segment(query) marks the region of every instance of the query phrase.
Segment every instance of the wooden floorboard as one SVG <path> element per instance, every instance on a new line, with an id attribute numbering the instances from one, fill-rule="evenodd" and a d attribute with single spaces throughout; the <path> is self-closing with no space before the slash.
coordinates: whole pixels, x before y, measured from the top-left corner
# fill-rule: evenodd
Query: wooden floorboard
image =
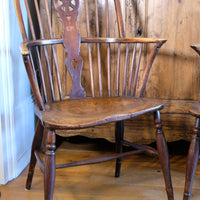
<path id="1" fill-rule="evenodd" d="M 109 200 L 113 199 L 118 200 L 168 200 L 165 191 L 164 182 L 158 159 L 153 157 L 149 157 L 144 155 L 140 156 L 130 156 L 123 159 L 122 169 L 120 178 L 114 178 L 115 161 L 111 161 L 99 164 L 62 169 L 56 170 L 56 177 L 54 195 L 54 200 Z M 24 186 L 26 181 L 27 171 L 27 167 L 19 177 L 5 186 L 0 186 L 1 196 L 1 200 L 43 200 L 43 177 L 37 166 L 36 168 L 35 175 L 33 181 L 31 191 L 25 191 Z M 66 162 L 72 160 L 84 159 L 91 156 L 101 155 L 105 154 L 105 151 L 94 150 L 94 144 L 71 144 L 64 142 L 57 151 L 56 157 L 57 163 Z M 185 177 L 186 155 L 175 156 L 170 156 L 170 159 L 172 178 L 174 188 L 175 200 L 181 200 L 183 195 L 184 181 Z M 194 182 L 193 187 L 191 200 L 200 200 L 200 166 L 199 164 Z M 68 150 L 64 149 L 67 145 Z"/>

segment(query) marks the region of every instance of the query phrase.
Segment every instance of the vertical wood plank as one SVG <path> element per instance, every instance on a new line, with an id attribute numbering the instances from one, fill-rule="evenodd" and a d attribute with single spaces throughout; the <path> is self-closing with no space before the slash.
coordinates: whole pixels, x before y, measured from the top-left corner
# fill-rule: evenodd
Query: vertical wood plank
<path id="1" fill-rule="evenodd" d="M 154 65 L 154 67 L 151 73 L 151 84 L 148 84 L 146 91 L 146 96 L 151 97 L 156 97 L 170 99 L 191 99 L 195 100 L 198 99 L 200 70 L 198 66 L 200 62 L 195 53 L 191 50 L 189 46 L 195 43 L 199 43 L 199 30 L 194 27 L 199 27 L 199 20 L 200 14 L 198 9 L 200 2 L 199 0 L 193 1 L 182 0 L 180 1 L 172 1 L 168 0 L 162 1 L 154 0 L 156 1 L 148 1 L 148 19 L 147 28 L 149 37 L 157 37 L 166 38 L 168 41 L 161 49 Z M 159 15 L 155 13 L 156 9 L 160 13 Z M 160 87 L 162 84 L 162 90 Z"/>

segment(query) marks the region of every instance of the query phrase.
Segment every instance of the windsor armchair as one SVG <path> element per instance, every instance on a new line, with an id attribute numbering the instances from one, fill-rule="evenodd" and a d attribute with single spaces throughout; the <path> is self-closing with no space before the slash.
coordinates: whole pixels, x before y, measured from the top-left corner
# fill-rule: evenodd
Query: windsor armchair
<path id="1" fill-rule="evenodd" d="M 193 105 L 192 105 L 190 109 L 189 110 L 189 114 L 190 114 L 195 117 L 195 125 L 193 131 L 193 137 L 191 141 L 188 153 L 186 171 L 185 184 L 184 195 L 183 199 L 185 200 L 189 200 L 190 199 L 192 186 L 193 181 L 196 169 L 198 163 L 199 155 L 199 147 L 200 129 L 200 104 L 198 103 Z M 197 45 L 191 46 L 198 54 L 199 56 L 200 54 L 200 46 L 198 43 Z"/>
<path id="2" fill-rule="evenodd" d="M 121 8 L 119 0 L 107 1 L 94 1 L 82 0 L 80 4 L 78 0 L 54 0 L 51 7 L 51 1 L 47 0 L 41 0 L 45 9 L 39 10 L 40 5 L 37 0 L 32 1 L 24 0 L 29 22 L 29 28 L 32 40 L 29 40 L 26 28 L 25 28 L 19 0 L 15 0 L 16 10 L 23 39 L 23 43 L 20 46 L 24 62 L 31 85 L 35 100 L 35 113 L 38 118 L 35 134 L 32 146 L 31 160 L 26 185 L 26 189 L 30 189 L 35 166 L 37 161 L 40 169 L 44 176 L 44 191 L 46 200 L 52 199 L 55 179 L 55 170 L 61 168 L 102 162 L 116 158 L 116 167 L 115 176 L 120 177 L 121 159 L 124 156 L 144 153 L 152 155 L 158 155 L 159 157 L 165 181 L 168 199 L 173 200 L 173 192 L 169 167 L 168 152 L 164 135 L 162 129 L 160 114 L 159 110 L 163 109 L 163 103 L 157 100 L 142 98 L 150 71 L 155 57 L 159 49 L 167 41 L 163 39 L 143 38 L 134 38 L 126 37 Z M 82 129 L 111 122 L 115 122 L 116 153 L 105 157 L 96 158 L 59 165 L 55 165 L 55 151 L 56 147 L 55 143 L 57 130 L 65 130 Z M 124 140 L 124 120 L 148 113 L 152 113 L 156 131 L 157 150 L 147 146 L 134 144 Z M 57 22 L 53 22 L 56 25 L 62 22 L 63 32 L 62 37 L 57 40 L 52 28 L 52 22 L 54 19 L 49 12 L 55 10 L 59 19 Z M 85 21 L 81 25 L 86 25 L 86 33 L 80 36 L 77 26 L 78 17 L 80 9 L 79 7 L 84 7 Z M 42 137 L 46 137 L 46 145 L 45 160 L 44 163 L 39 153 Z M 66 76 L 59 72 L 62 65 L 71 78 L 67 87 L 65 83 Z M 134 150 L 123 153 L 123 145 L 128 145 L 132 146 Z M 116 25 L 118 32 L 117 36 L 110 36 L 114 25 Z M 111 15 L 109 7 L 109 3 L 113 3 L 115 10 Z M 109 23 L 111 17 L 116 19 L 117 23 L 113 25 Z M 44 30 L 44 25 L 48 30 L 48 34 L 46 37 Z M 30 10 L 29 2 L 35 3 Z M 35 29 L 39 30 L 39 38 L 37 35 Z M 87 70 L 89 76 L 84 76 Z M 44 18 L 41 17 L 41 13 L 45 14 Z M 100 18 L 105 18 L 105 23 Z M 42 134 L 47 130 L 47 135 Z M 92 12 L 94 17 L 90 19 Z M 64 59 L 58 59 L 63 55 Z M 95 31 L 90 31 L 93 27 Z M 94 8 L 93 12 L 90 8 Z M 35 15 L 31 14 L 35 11 Z M 144 65 L 143 69 L 140 65 Z"/>

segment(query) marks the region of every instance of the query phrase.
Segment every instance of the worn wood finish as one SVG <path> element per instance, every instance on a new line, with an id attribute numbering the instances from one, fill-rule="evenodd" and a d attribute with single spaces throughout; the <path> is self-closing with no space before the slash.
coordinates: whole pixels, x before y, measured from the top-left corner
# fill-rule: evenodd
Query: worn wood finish
<path id="1" fill-rule="evenodd" d="M 65 48 L 65 52 L 67 53 L 67 57 L 65 61 L 65 64 L 70 73 L 73 82 L 73 86 L 70 94 L 70 98 L 82 98 L 86 96 L 85 92 L 81 85 L 81 73 L 83 64 L 83 60 L 81 56 L 79 55 L 80 49 L 80 35 L 78 32 L 76 23 L 77 23 L 78 12 L 79 6 L 79 1 L 75 1 L 73 4 L 72 1 L 66 2 L 65 1 L 61 3 L 61 1 L 54 1 L 54 4 L 60 18 L 61 18 L 63 26 L 63 44 Z"/>
<path id="2" fill-rule="evenodd" d="M 31 87 L 32 88 L 35 99 L 39 108 L 39 109 L 44 110 L 44 103 L 42 99 L 42 95 L 41 95 L 37 79 L 36 78 L 35 70 L 34 70 L 33 66 L 32 57 L 28 54 L 29 55 L 24 55 L 23 58 L 27 73 L 30 81 Z"/>
<path id="3" fill-rule="evenodd" d="M 53 199 L 53 194 L 55 178 L 55 168 L 56 170 L 55 163 L 55 151 L 56 147 L 55 143 L 56 141 L 55 132 L 51 130 L 49 130 L 47 136 L 47 140 L 45 156 L 44 174 L 44 196 L 45 198 L 43 199 L 48 200 Z"/>
<path id="4" fill-rule="evenodd" d="M 139 0 L 141 1 L 123 0 L 114 2 L 110 1 L 109 9 L 110 13 L 114 13 L 117 2 L 121 2 L 121 9 L 122 23 L 121 37 L 130 37 L 134 36 L 141 37 L 157 37 L 169 39 L 168 41 L 161 49 L 160 55 L 154 64 L 156 66 L 151 70 L 150 79 L 144 92 L 144 96 L 151 98 L 160 98 L 164 100 L 172 102 L 172 106 L 180 99 L 181 105 L 189 110 L 188 101 L 195 101 L 199 99 L 199 78 L 200 71 L 198 66 L 200 62 L 194 52 L 191 52 L 189 45 L 199 41 L 199 36 L 198 32 L 187 32 L 198 26 L 200 15 L 198 11 L 199 0 L 191 2 L 184 0 L 171 2 L 170 0 L 166 0 L 162 2 L 158 0 L 153 1 Z M 81 47 L 85 50 L 81 51 L 81 55 L 84 59 L 84 65 L 82 73 L 82 84 L 89 95 L 94 90 L 94 95 L 102 96 L 108 86 L 105 83 L 101 86 L 99 82 L 100 78 L 95 78 L 92 90 L 90 85 L 84 81 L 89 79 L 91 72 L 96 77 L 101 75 L 102 79 L 107 78 L 107 72 L 98 68 L 95 64 L 92 72 L 89 70 L 90 62 L 85 60 L 88 55 L 87 46 Z M 88 9 L 92 11 L 95 8 L 93 2 L 96 2 L 100 8 L 98 19 L 95 17 L 97 12 L 89 12 L 90 32 L 90 37 L 96 36 L 96 28 L 100 35 L 106 36 L 106 31 L 102 28 L 107 26 L 102 20 L 105 15 L 104 8 L 104 1 L 92 1 L 88 1 Z M 192 132 L 188 129 L 187 123 L 183 123 L 186 116 L 182 113 L 172 111 L 172 114 L 178 114 L 178 122 L 176 118 L 170 119 L 174 125 L 173 132 L 166 130 L 165 134 L 168 142 L 181 139 L 188 139 L 187 135 Z M 79 13 L 80 17 L 77 24 L 79 32 L 83 33 L 83 36 L 87 36 L 85 11 L 86 3 L 82 0 Z M 118 59 L 115 64 L 117 67 L 116 77 L 110 78 L 116 81 L 115 86 L 110 86 L 114 89 L 113 93 L 118 91 L 122 94 L 122 85 L 124 72 L 117 63 Z M 62 81 L 65 81 L 67 89 L 62 89 L 69 94 L 71 90 L 71 79 L 63 64 L 61 66 Z M 60 37 L 62 33 L 61 26 L 58 22 L 56 12 L 52 8 L 52 20 L 54 23 L 53 29 L 56 37 Z M 109 23 L 112 27 L 109 33 L 114 37 L 118 37 L 119 33 L 116 28 L 121 23 L 114 15 Z M 106 46 L 104 49 L 105 53 L 103 54 L 101 44 L 98 48 L 90 44 L 93 56 L 98 50 L 101 54 L 99 61 L 99 67 L 106 59 Z M 121 53 L 121 62 L 125 63 L 125 54 L 124 47 L 121 47 L 121 51 L 116 51 L 116 55 Z M 139 71 L 139 77 L 140 79 L 146 57 L 144 52 L 141 59 L 141 68 Z M 143 143 L 143 139 L 150 143 L 152 140 L 144 134 L 141 134 L 140 141 L 138 137 L 138 142 Z M 62 55 L 64 64 L 65 57 L 60 47 L 59 49 L 59 57 Z M 143 126 L 151 129 L 147 120 Z M 103 136 L 110 140 L 112 136 L 107 134 Z M 132 132 L 126 132 L 126 134 L 131 136 Z M 190 126 L 193 127 L 193 122 L 190 120 Z M 95 26 L 96 21 L 98 21 L 99 26 Z M 144 47 L 144 51 L 148 51 L 148 48 Z M 97 63 L 94 58 L 92 63 Z M 101 95 L 98 89 L 101 87 Z M 78 131 L 73 134 L 81 134 Z M 160 15 L 154 11 L 159 11 Z M 163 121 L 164 125 L 168 122 Z M 182 137 L 181 130 L 182 134 L 187 137 Z M 107 127 L 105 125 L 105 133 Z M 45 22 L 45 14 L 44 19 Z"/>
<path id="5" fill-rule="evenodd" d="M 99 164 L 67 168 L 56 170 L 56 177 L 54 193 L 54 199 L 81 200 L 85 199 L 102 200 L 102 199 L 109 200 L 155 200 L 155 198 L 161 200 L 167 200 L 167 196 L 165 193 L 165 187 L 164 182 L 160 168 L 160 163 L 158 157 L 151 157 L 144 155 L 136 155 L 124 158 L 123 161 L 121 171 L 121 176 L 119 179 L 113 178 L 114 173 L 113 169 L 115 165 L 115 160 L 110 161 Z M 25 191 L 23 187 L 28 171 L 28 166 L 20 175 L 19 177 L 4 186 L 0 186 L 1 196 L 1 200 L 36 200 L 34 199 L 42 200 L 44 195 L 43 188 L 43 176 L 36 166 L 32 189 L 33 190 Z M 103 151 L 98 147 L 102 147 L 102 143 L 98 144 L 95 142 L 84 143 L 78 142 L 73 143 L 64 141 L 56 151 L 56 162 L 59 163 L 69 162 L 71 160 L 83 160 L 89 155 L 90 157 L 97 156 L 102 156 L 106 154 L 105 149 Z M 181 200 L 183 196 L 186 161 L 186 155 L 170 155 L 170 162 L 175 199 L 177 200 Z M 193 185 L 191 200 L 199 200 L 200 191 L 200 187 L 199 183 L 200 179 L 200 166 L 198 165 Z M 107 146 L 107 147 L 111 152 L 113 148 L 112 144 Z"/>
<path id="6" fill-rule="evenodd" d="M 176 1 L 171 2 L 170 0 L 166 0 L 163 2 L 156 0 L 152 2 L 148 2 L 147 8 L 147 14 L 150 18 L 147 22 L 147 37 L 153 37 L 157 36 L 167 38 L 168 41 L 164 47 L 163 47 L 159 57 L 156 61 L 156 65 L 158 70 L 153 69 L 151 73 L 151 77 L 153 77 L 153 83 L 148 85 L 146 89 L 146 95 L 149 97 L 159 97 L 163 99 L 195 100 L 199 100 L 199 66 L 198 68 L 200 62 L 197 55 L 191 50 L 190 45 L 199 42 L 199 32 L 190 31 L 192 32 L 187 32 L 187 30 L 193 30 L 193 27 L 198 27 L 200 14 L 198 11 L 199 0 L 191 2 L 186 0 Z M 159 10 L 160 15 L 158 15 L 154 10 Z M 162 90 L 156 86 L 161 85 L 163 86 Z"/>
<path id="7" fill-rule="evenodd" d="M 162 118 L 163 129 L 165 133 L 166 139 L 169 142 L 174 141 L 174 138 L 178 139 L 177 138 L 190 141 L 193 134 L 192 128 L 191 124 L 194 124 L 194 117 L 188 114 L 188 109 L 193 105 L 194 101 L 190 100 L 184 101 L 186 100 L 160 100 L 166 106 L 161 110 Z M 149 116 L 139 116 L 133 119 L 126 120 L 124 128 L 125 128 L 125 133 L 124 138 L 129 141 L 138 143 L 139 144 L 148 144 L 155 141 L 154 134 L 152 137 L 152 132 L 154 132 L 152 116 L 148 115 Z M 112 124 L 107 124 L 94 127 L 96 128 L 90 128 L 78 130 L 73 130 L 67 131 L 68 136 L 79 135 L 83 135 L 87 137 L 95 138 L 102 138 L 104 137 L 111 142 L 115 142 L 115 138 L 113 134 L 114 130 L 115 124 L 111 123 Z M 63 137 L 66 133 L 64 131 L 60 130 L 56 132 Z M 176 126 L 177 130 L 174 130 Z M 140 141 L 142 137 L 142 142 Z"/>
<path id="8" fill-rule="evenodd" d="M 39 151 L 35 150 L 34 154 L 35 152 L 35 156 L 37 160 L 38 167 L 43 174 L 44 174 L 44 163 L 39 153 Z"/>
<path id="9" fill-rule="evenodd" d="M 153 37 L 157 36 L 167 38 L 168 42 L 163 47 L 159 53 L 159 57 L 156 61 L 155 66 L 159 68 L 153 68 L 150 75 L 152 82 L 146 86 L 145 95 L 151 98 L 156 98 L 167 99 L 176 104 L 177 100 L 182 100 L 181 107 L 185 104 L 185 108 L 189 109 L 191 105 L 188 105 L 188 100 L 193 101 L 199 101 L 199 86 L 200 70 L 199 66 L 200 60 L 198 56 L 191 50 L 190 45 L 199 42 L 199 30 L 195 31 L 186 31 L 191 30 L 199 25 L 199 20 L 200 14 L 198 11 L 199 0 L 190 2 L 186 0 L 174 1 L 167 0 L 163 1 L 156 0 L 154 1 L 148 1 L 146 8 L 146 16 L 148 16 L 147 27 L 147 37 Z M 176 118 L 169 120 L 174 122 L 174 129 L 165 131 L 165 134 L 168 141 L 183 139 L 190 141 L 192 136 L 192 129 L 194 122 L 194 118 L 190 116 L 186 117 L 189 121 L 185 123 L 185 114 L 181 113 L 178 111 L 173 111 L 169 110 L 168 112 L 179 116 L 177 122 Z M 159 15 L 154 11 L 159 10 Z M 162 84 L 162 89 L 158 86 Z M 164 119 L 163 114 L 161 119 Z M 164 120 L 163 123 L 165 125 Z"/>
<path id="10" fill-rule="evenodd" d="M 35 168 L 36 162 L 37 162 L 36 158 L 34 154 L 35 151 L 39 151 L 41 147 L 42 140 L 43 134 L 43 129 L 44 129 L 41 123 L 42 122 L 38 120 L 35 133 L 32 145 L 31 155 L 31 159 L 29 167 L 29 171 L 26 184 L 25 188 L 29 190 L 31 187 L 32 180 Z"/>
<path id="11" fill-rule="evenodd" d="M 45 111 L 40 111 L 36 106 L 36 114 L 40 119 L 40 120 L 44 122 L 46 127 L 50 129 L 77 129 L 90 127 L 92 126 L 104 124 L 110 122 L 119 121 L 131 118 L 143 114 L 155 111 L 161 109 L 165 106 L 158 101 L 147 99 L 137 99 L 130 97 L 106 97 L 104 98 L 91 98 L 77 99 L 73 100 L 71 99 L 60 102 L 56 102 L 50 103 L 45 104 Z"/>
<path id="12" fill-rule="evenodd" d="M 125 156 L 136 155 L 144 153 L 144 151 L 142 150 L 136 150 L 132 151 L 124 152 L 120 154 L 118 153 L 110 155 L 103 156 L 99 157 L 94 157 L 96 158 L 89 159 L 73 162 L 68 163 L 59 165 L 56 165 L 56 169 L 59 169 L 69 167 L 79 166 L 91 164 L 95 164 L 108 161 L 115 159 L 117 159 Z M 119 173 L 118 174 L 119 176 Z"/>
<path id="13" fill-rule="evenodd" d="M 191 141 L 191 142 L 188 154 L 187 163 L 186 171 L 185 184 L 184 195 L 183 200 L 189 200 L 191 195 L 191 191 L 194 177 L 196 171 L 197 163 L 198 165 L 199 151 L 199 128 L 200 126 L 199 121 L 200 119 L 198 117 L 196 120 L 194 131 L 194 135 Z"/>
<path id="14" fill-rule="evenodd" d="M 42 160 L 38 152 L 38 148 L 34 148 L 32 154 L 38 161 L 38 165 L 40 169 L 44 174 L 44 190 L 45 200 L 49 200 L 53 199 L 53 194 L 55 178 L 55 169 L 74 166 L 99 163 L 113 159 L 117 159 L 115 177 L 120 176 L 121 158 L 125 156 L 144 153 L 159 156 L 165 180 L 167 195 L 169 200 L 173 200 L 173 193 L 169 169 L 168 156 L 165 139 L 161 127 L 161 123 L 159 111 L 165 107 L 159 100 L 142 98 L 152 66 L 154 60 L 160 48 L 166 41 L 165 39 L 149 38 L 126 37 L 124 29 L 123 18 L 119 0 L 108 1 L 100 2 L 96 0 L 92 3 L 91 1 L 68 0 L 54 0 L 52 5 L 46 0 L 39 3 L 44 6 L 44 10 L 40 11 L 38 1 L 34 0 L 34 7 L 30 10 L 28 0 L 25 1 L 30 28 L 33 40 L 28 42 L 25 37 L 24 42 L 21 46 L 21 51 L 30 81 L 34 96 L 36 100 L 35 113 L 47 134 L 43 134 L 46 140 L 45 157 L 45 161 Z M 74 130 L 93 127 L 109 123 L 116 122 L 115 138 L 116 142 L 116 154 L 57 165 L 55 161 L 56 138 L 57 130 Z M 125 140 L 123 134 L 123 121 L 132 118 L 150 113 L 152 116 L 153 112 L 157 131 L 156 138 L 158 151 L 149 147 L 137 145 Z M 57 15 L 62 24 L 63 31 L 61 38 L 55 39 L 51 26 L 52 9 Z M 64 67 L 71 79 L 71 85 L 62 87 L 68 83 L 62 78 L 63 66 L 59 70 L 58 54 L 56 45 L 65 52 L 61 57 Z M 78 17 L 86 16 L 86 37 L 80 35 L 77 27 Z M 27 182 L 30 189 L 35 162 L 32 158 L 30 165 L 32 166 L 29 171 Z M 131 146 L 135 149 L 127 152 L 123 152 L 122 145 Z M 19 8 L 20 0 L 15 0 L 18 15 L 21 16 Z M 24 31 L 22 18 L 19 17 L 19 22 L 23 32 Z M 116 24 L 111 23 L 112 18 L 116 19 Z M 91 14 L 95 16 L 95 21 L 92 22 Z M 85 9 L 81 10 L 80 1 Z M 65 131 L 64 136 L 70 136 Z M 94 25 L 96 30 L 91 31 Z M 37 144 L 41 145 L 42 139 Z M 42 17 L 46 12 L 46 18 Z M 39 39 L 36 32 L 39 31 Z M 91 5 L 93 8 L 94 15 L 92 12 Z M 99 28 L 103 25 L 105 29 Z M 85 54 L 85 49 L 89 50 Z M 52 24 L 57 25 L 54 21 Z M 115 9 L 111 9 L 114 5 Z M 35 8 L 35 16 L 33 13 Z"/>
<path id="15" fill-rule="evenodd" d="M 168 42 L 163 48 L 160 56 L 156 62 L 155 67 L 150 74 L 151 78 L 151 82 L 147 86 L 145 93 L 148 97 L 157 98 L 171 99 L 175 101 L 178 99 L 185 100 L 187 106 L 187 99 L 198 100 L 199 76 L 199 67 L 198 69 L 199 62 L 196 55 L 190 51 L 189 45 L 194 42 L 198 41 L 198 34 L 192 32 L 185 35 L 187 29 L 192 29 L 192 27 L 198 26 L 199 13 L 197 9 L 199 0 L 191 3 L 185 0 L 180 1 L 176 1 L 172 4 L 167 0 L 163 3 L 157 1 L 145 3 L 145 1 L 133 1 L 127 0 L 125 1 L 121 1 L 122 7 L 122 17 L 129 23 L 125 23 L 126 34 L 130 37 L 130 33 L 134 32 L 137 27 L 141 27 L 142 32 L 142 36 L 146 36 L 155 37 L 159 36 L 170 39 Z M 174 121 L 174 135 L 167 131 L 165 134 L 171 136 L 170 140 L 181 139 L 183 138 L 179 134 L 180 130 L 179 126 L 176 126 L 176 121 Z M 60 36 L 62 32 L 58 30 L 56 26 L 54 31 Z M 158 10 L 163 14 L 158 17 L 154 10 Z M 82 25 L 79 25 L 79 30 L 83 31 L 83 24 L 81 20 Z M 149 15 L 148 23 L 144 21 Z M 125 3 L 130 6 L 128 8 L 124 7 Z M 126 25 L 131 24 L 132 29 Z M 55 15 L 54 9 L 52 12 L 55 18 Z M 174 13 L 169 14 L 169 10 Z M 164 87 L 160 89 L 159 85 Z M 186 136 L 186 131 L 183 132 Z M 146 28 L 149 32 L 145 31 Z M 192 9 L 195 12 L 191 12 Z M 115 21 L 114 17 L 112 21 Z M 148 121 L 146 125 L 148 125 Z M 136 20 L 129 20 L 134 19 Z"/>
<path id="16" fill-rule="evenodd" d="M 162 130 L 162 125 L 159 111 L 155 111 L 157 112 L 154 112 L 154 120 L 156 131 L 157 146 L 159 159 L 160 159 L 161 165 L 163 172 L 163 173 L 165 180 L 166 187 L 166 191 L 168 195 L 168 199 L 174 199 L 173 190 L 170 173 L 169 168 L 169 158 L 167 152 L 168 152 L 166 143 L 163 131 Z"/>
<path id="17" fill-rule="evenodd" d="M 123 147 L 124 131 L 124 122 L 122 121 L 118 121 L 120 122 L 116 122 L 115 125 L 115 137 L 116 145 L 115 143 L 116 152 L 118 153 L 122 153 L 123 151 Z M 119 177 L 120 175 L 121 166 L 122 158 L 118 158 L 116 161 L 116 164 L 115 177 Z"/>

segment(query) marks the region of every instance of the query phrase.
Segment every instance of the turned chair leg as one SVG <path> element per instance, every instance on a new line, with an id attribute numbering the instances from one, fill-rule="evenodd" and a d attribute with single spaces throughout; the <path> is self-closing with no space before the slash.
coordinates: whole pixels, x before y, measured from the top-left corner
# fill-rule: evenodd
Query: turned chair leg
<path id="1" fill-rule="evenodd" d="M 158 111 L 154 112 L 154 120 L 156 131 L 156 135 L 157 147 L 158 155 L 161 165 L 161 166 L 163 173 L 166 187 L 166 191 L 168 196 L 168 200 L 173 200 L 174 198 L 172 185 L 170 172 L 169 163 L 168 151 L 166 141 L 162 130 L 162 126 L 161 122 L 160 113 L 161 112 Z"/>
<path id="2" fill-rule="evenodd" d="M 36 163 L 36 158 L 34 152 L 35 150 L 39 151 L 40 149 L 43 135 L 43 131 L 44 129 L 42 125 L 40 120 L 38 120 L 36 128 L 34 137 L 32 145 L 31 155 L 29 167 L 28 175 L 25 188 L 28 190 L 30 190 L 32 182 L 32 180 L 33 176 Z"/>
<path id="3" fill-rule="evenodd" d="M 190 144 L 187 160 L 186 172 L 185 183 L 184 195 L 183 200 L 189 200 L 190 198 L 192 186 L 193 180 L 195 173 L 198 161 L 199 153 L 199 137 L 200 123 L 200 119 L 198 118 L 196 118 L 196 120 L 194 130 L 194 135 Z"/>
<path id="4" fill-rule="evenodd" d="M 116 152 L 118 153 L 122 153 L 123 149 L 123 145 L 122 143 L 124 132 L 124 122 L 122 121 L 118 121 L 120 122 L 116 122 L 115 125 L 115 132 L 116 148 Z M 117 160 L 116 158 L 116 164 L 115 177 L 119 177 L 120 175 L 121 166 L 122 158 L 118 158 Z"/>
<path id="5" fill-rule="evenodd" d="M 44 190 L 45 200 L 52 200 L 53 198 L 53 194 L 55 179 L 55 168 L 56 170 L 55 161 L 55 154 L 56 144 L 55 146 L 56 138 L 55 131 L 51 130 L 48 130 L 47 136 L 46 147 L 44 172 Z"/>

